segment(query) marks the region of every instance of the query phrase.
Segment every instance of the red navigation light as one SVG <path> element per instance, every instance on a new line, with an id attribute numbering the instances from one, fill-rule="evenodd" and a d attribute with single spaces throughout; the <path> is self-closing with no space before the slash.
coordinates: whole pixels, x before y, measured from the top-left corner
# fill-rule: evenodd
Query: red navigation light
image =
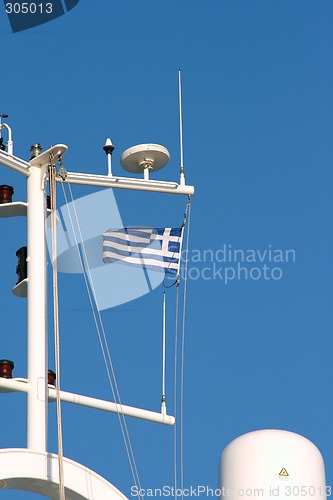
<path id="1" fill-rule="evenodd" d="M 48 370 L 48 384 L 51 385 L 55 386 L 56 374 L 54 371 L 50 370 Z"/>
<path id="2" fill-rule="evenodd" d="M 12 371 L 14 368 L 14 362 L 9 360 L 3 359 L 1 360 L 0 361 L 0 377 L 10 379 L 12 378 Z"/>
<path id="3" fill-rule="evenodd" d="M 0 204 L 11 203 L 12 201 L 12 195 L 14 194 L 14 190 L 12 186 L 6 185 L 0 185 Z"/>
<path id="4" fill-rule="evenodd" d="M 21 282 L 23 280 L 27 278 L 27 247 L 25 246 L 17 250 L 16 255 L 18 258 L 18 262 L 16 268 L 16 272 L 18 276 L 18 279 L 17 284 Z"/>

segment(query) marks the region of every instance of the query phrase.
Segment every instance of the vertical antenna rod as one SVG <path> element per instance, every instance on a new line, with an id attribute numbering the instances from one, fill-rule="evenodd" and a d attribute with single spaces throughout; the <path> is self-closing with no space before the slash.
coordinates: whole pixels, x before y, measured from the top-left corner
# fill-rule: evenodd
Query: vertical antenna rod
<path id="1" fill-rule="evenodd" d="M 163 310 L 162 331 L 162 406 L 161 410 L 162 414 L 166 415 L 166 406 L 165 385 L 165 368 L 166 346 L 166 295 L 164 291 L 163 300 Z"/>
<path id="2" fill-rule="evenodd" d="M 181 73 L 179 68 L 178 73 L 178 84 L 179 106 L 179 122 L 180 144 L 180 185 L 185 185 L 184 167 L 183 162 L 183 137 L 182 116 L 182 98 L 181 77 Z"/>

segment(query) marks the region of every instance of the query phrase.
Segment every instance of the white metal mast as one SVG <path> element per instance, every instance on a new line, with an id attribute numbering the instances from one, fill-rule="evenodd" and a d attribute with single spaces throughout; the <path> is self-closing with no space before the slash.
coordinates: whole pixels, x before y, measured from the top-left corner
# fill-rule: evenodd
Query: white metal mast
<path id="1" fill-rule="evenodd" d="M 29 449 L 45 452 L 47 448 L 47 367 L 46 302 L 47 293 L 45 226 L 45 216 L 46 212 L 44 186 L 47 165 L 44 158 L 37 157 L 30 162 L 29 175 L 27 181 L 27 195 L 28 205 L 27 209 L 28 239 L 27 252 L 28 272 L 28 370 L 29 390 L 28 394 L 27 439 L 27 445 Z"/>

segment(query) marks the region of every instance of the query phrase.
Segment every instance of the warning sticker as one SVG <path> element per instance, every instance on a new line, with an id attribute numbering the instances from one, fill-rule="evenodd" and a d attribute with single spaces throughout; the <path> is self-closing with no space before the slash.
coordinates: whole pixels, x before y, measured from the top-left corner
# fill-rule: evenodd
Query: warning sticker
<path id="1" fill-rule="evenodd" d="M 289 475 L 286 469 L 284 468 L 282 468 L 279 474 L 280 477 L 288 477 Z"/>

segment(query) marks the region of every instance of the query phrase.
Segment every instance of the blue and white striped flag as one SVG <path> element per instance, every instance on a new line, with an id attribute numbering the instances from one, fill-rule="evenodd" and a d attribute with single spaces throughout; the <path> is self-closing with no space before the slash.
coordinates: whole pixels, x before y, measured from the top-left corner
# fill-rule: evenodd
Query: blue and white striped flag
<path id="1" fill-rule="evenodd" d="M 181 251 L 182 233 L 182 228 L 151 228 L 130 227 L 119 229 L 110 229 L 103 234 L 103 263 L 116 263 L 138 267 L 145 269 L 165 272 L 165 273 L 177 275 L 179 271 Z"/>

